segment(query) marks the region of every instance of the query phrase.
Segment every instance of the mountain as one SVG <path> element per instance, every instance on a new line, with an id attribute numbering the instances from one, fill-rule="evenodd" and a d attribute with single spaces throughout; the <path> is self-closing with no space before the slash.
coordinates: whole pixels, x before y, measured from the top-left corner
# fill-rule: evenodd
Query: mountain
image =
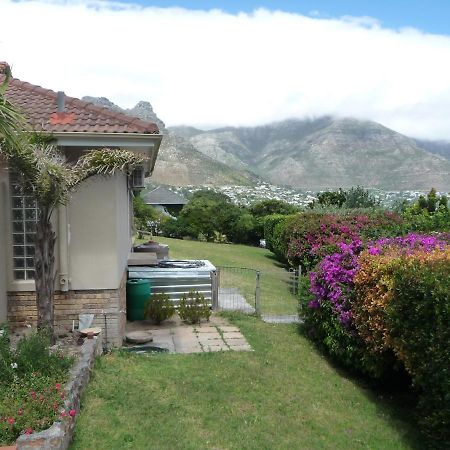
<path id="1" fill-rule="evenodd" d="M 420 147 L 430 152 L 435 154 L 440 155 L 450 160 L 450 142 L 441 140 L 437 141 L 427 140 L 423 140 L 415 139 L 416 144 Z"/>
<path id="2" fill-rule="evenodd" d="M 427 190 L 433 187 L 439 190 L 445 191 L 450 189 L 450 161 L 440 155 L 432 153 L 419 142 L 414 140 L 374 122 L 345 118 L 322 117 L 317 119 L 303 120 L 289 120 L 264 126 L 235 128 L 230 127 L 204 131 L 189 127 L 178 127 L 171 129 L 174 133 L 181 133 L 194 147 L 205 155 L 239 170 L 250 170 L 274 184 L 286 185 L 315 190 L 359 185 L 388 190 Z"/>
<path id="3" fill-rule="evenodd" d="M 236 170 L 223 163 L 200 152 L 190 143 L 189 139 L 197 131 L 201 133 L 201 129 L 194 132 L 188 132 L 189 127 L 181 127 L 186 129 L 185 133 L 177 133 L 167 130 L 163 121 L 157 116 L 149 102 L 140 101 L 135 107 L 128 109 L 123 109 L 104 97 L 92 97 L 84 96 L 83 100 L 117 111 L 123 112 L 129 115 L 156 123 L 164 135 L 152 177 L 152 182 L 164 184 L 181 186 L 196 185 L 250 185 L 255 183 L 259 177 L 247 170 Z"/>

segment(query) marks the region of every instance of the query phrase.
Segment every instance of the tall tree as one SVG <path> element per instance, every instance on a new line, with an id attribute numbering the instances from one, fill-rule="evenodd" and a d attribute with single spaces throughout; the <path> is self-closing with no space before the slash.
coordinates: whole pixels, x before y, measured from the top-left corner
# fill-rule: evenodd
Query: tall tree
<path id="1" fill-rule="evenodd" d="M 23 192 L 36 200 L 38 212 L 35 243 L 35 269 L 36 301 L 38 313 L 38 328 L 48 328 L 53 337 L 54 323 L 54 287 L 56 274 L 54 253 L 56 238 L 51 221 L 52 214 L 57 207 L 68 202 L 70 194 L 85 180 L 96 175 L 112 175 L 118 171 L 123 171 L 145 160 L 145 156 L 119 149 L 107 149 L 93 150 L 78 160 L 75 165 L 69 165 L 55 146 L 41 143 L 32 143 L 27 135 L 21 132 L 23 125 L 20 116 L 4 96 L 5 89 L 3 84 L 0 93 L 0 155 L 7 159 L 9 165 L 22 179 Z"/>

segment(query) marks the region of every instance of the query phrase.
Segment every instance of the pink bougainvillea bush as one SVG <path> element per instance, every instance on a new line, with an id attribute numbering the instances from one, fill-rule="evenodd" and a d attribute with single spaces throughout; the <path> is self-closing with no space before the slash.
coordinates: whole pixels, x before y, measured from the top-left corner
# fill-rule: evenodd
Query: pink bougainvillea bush
<path id="1" fill-rule="evenodd" d="M 34 333 L 22 339 L 15 350 L 11 348 L 7 331 L 3 329 L 0 338 L 0 445 L 12 444 L 20 434 L 30 434 L 48 428 L 54 421 L 59 419 L 63 420 L 66 416 L 70 418 L 70 411 L 64 411 L 64 399 L 65 395 L 62 388 L 68 377 L 68 371 L 72 363 L 72 358 L 67 358 L 59 354 L 50 352 L 49 347 L 50 341 L 46 333 Z"/>
<path id="2" fill-rule="evenodd" d="M 292 266 L 301 266 L 304 272 L 311 270 L 326 256 L 338 251 L 340 243 L 351 244 L 355 241 L 363 241 L 384 236 L 395 236 L 401 234 L 403 230 L 401 217 L 394 213 L 377 211 L 364 214 L 329 214 L 307 213 L 300 214 L 286 224 L 286 228 L 283 233 L 286 251 L 286 257 Z"/>
<path id="3" fill-rule="evenodd" d="M 447 371 L 450 366 L 450 251 L 450 233 L 427 235 L 411 233 L 404 237 L 384 238 L 369 242 L 364 246 L 360 240 L 355 240 L 348 244 L 339 243 L 337 252 L 324 257 L 315 270 L 309 274 L 309 293 L 301 298 L 300 311 L 305 321 L 305 327 L 311 337 L 322 345 L 328 353 L 351 369 L 376 377 L 384 376 L 397 368 L 405 368 L 420 393 L 421 422 L 435 449 L 450 439 L 450 407 L 440 405 L 438 399 L 450 398 L 450 378 Z"/>

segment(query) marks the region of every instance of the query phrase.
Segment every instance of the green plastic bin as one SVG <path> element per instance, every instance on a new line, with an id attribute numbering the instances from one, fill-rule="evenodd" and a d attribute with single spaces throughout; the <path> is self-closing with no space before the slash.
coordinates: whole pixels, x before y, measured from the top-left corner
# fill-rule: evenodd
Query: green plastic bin
<path id="1" fill-rule="evenodd" d="M 127 281 L 126 289 L 127 309 L 127 319 L 130 321 L 144 320 L 144 311 L 145 305 L 149 299 L 151 294 L 151 285 L 149 280 L 143 279 L 131 279 Z"/>

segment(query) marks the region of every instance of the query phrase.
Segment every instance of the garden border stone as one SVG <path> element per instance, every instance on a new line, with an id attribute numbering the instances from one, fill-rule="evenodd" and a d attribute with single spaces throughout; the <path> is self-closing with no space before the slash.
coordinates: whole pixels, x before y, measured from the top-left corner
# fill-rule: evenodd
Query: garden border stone
<path id="1" fill-rule="evenodd" d="M 102 355 L 102 336 L 101 332 L 95 339 L 85 339 L 77 360 L 70 371 L 70 378 L 64 389 L 65 395 L 64 410 L 75 410 L 76 413 L 74 417 L 69 416 L 53 423 L 51 427 L 46 430 L 28 435 L 22 435 L 17 439 L 16 444 L 17 450 L 66 450 L 69 446 L 73 437 L 76 420 L 80 407 L 80 399 L 82 392 L 87 385 L 89 381 L 95 359 L 95 357 Z"/>

